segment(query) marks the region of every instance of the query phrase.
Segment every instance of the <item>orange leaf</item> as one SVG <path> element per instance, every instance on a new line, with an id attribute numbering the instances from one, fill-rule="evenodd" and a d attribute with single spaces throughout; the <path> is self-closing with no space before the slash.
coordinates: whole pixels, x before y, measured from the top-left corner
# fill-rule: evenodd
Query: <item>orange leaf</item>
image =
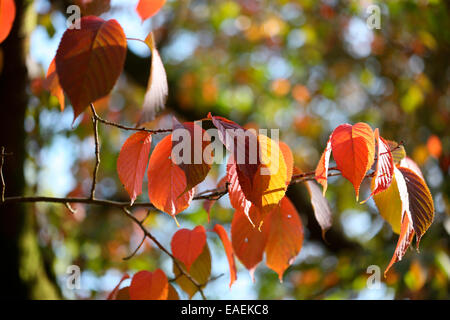
<path id="1" fill-rule="evenodd" d="M 370 168 L 374 161 L 375 145 L 373 132 L 369 125 L 362 123 L 358 123 L 353 126 L 349 124 L 343 124 L 336 128 L 332 134 L 331 139 L 332 152 L 338 168 L 344 177 L 348 179 L 353 184 L 356 194 L 356 198 L 358 201 L 359 195 L 359 191 L 360 185 L 366 173 Z"/>
<path id="2" fill-rule="evenodd" d="M 223 226 L 216 224 L 213 229 L 219 236 L 221 240 L 224 247 L 229 265 L 230 271 L 230 285 L 229 283 L 230 289 L 233 283 L 237 278 L 236 272 L 236 268 L 234 254 L 233 250 L 232 245 L 225 230 Z"/>
<path id="3" fill-rule="evenodd" d="M 120 180 L 127 191 L 131 199 L 131 203 L 133 203 L 137 197 L 142 191 L 142 185 L 146 167 L 147 167 L 151 145 L 152 135 L 146 132 L 136 132 L 127 139 L 123 145 L 119 154 L 117 162 L 117 170 Z"/>
<path id="4" fill-rule="evenodd" d="M 232 221 L 231 230 L 232 245 L 235 253 L 238 258 L 251 273 L 253 279 L 253 273 L 255 268 L 262 260 L 268 235 L 267 229 L 265 225 L 262 225 L 260 230 L 252 225 L 247 218 L 241 208 L 236 210 Z M 255 206 L 251 206 L 249 213 L 249 217 L 253 220 L 260 214 Z"/>
<path id="5" fill-rule="evenodd" d="M 125 280 L 129 278 L 129 276 L 128 274 L 124 274 L 122 278 L 120 280 L 116 287 L 112 290 L 110 294 L 108 295 L 107 300 L 116 300 L 117 295 L 118 295 L 120 284 Z"/>
<path id="6" fill-rule="evenodd" d="M 373 185 L 372 192 L 368 199 L 367 199 L 360 203 L 366 202 L 370 197 L 383 191 L 387 189 L 391 184 L 393 180 L 394 165 L 394 161 L 388 144 L 379 134 L 378 127 L 375 132 L 375 139 L 377 143 L 377 160 L 375 172 L 375 176 L 373 178 Z"/>
<path id="7" fill-rule="evenodd" d="M 44 82 L 44 86 L 51 94 L 57 98 L 60 105 L 61 112 L 62 111 L 63 111 L 65 107 L 65 103 L 64 94 L 59 82 L 59 79 L 56 70 L 55 57 L 50 64 L 47 73 L 46 78 Z"/>
<path id="8" fill-rule="evenodd" d="M 207 213 L 208 215 L 208 224 L 210 221 L 210 212 L 211 208 L 216 201 L 217 200 L 210 200 L 208 199 L 203 202 L 203 207 Z M 225 190 L 228 181 L 227 176 L 225 176 L 217 183 L 216 189 L 219 190 Z"/>
<path id="9" fill-rule="evenodd" d="M 318 164 L 315 170 L 315 177 L 316 181 L 322 185 L 323 189 L 323 195 L 324 197 L 327 189 L 328 172 L 329 164 L 329 160 L 331 153 L 331 139 L 329 139 L 326 146 L 325 151 L 323 152 Z"/>
<path id="10" fill-rule="evenodd" d="M 184 263 L 188 271 L 193 263 L 199 256 L 201 254 L 206 243 L 206 232 L 203 226 L 196 226 L 192 231 L 188 229 L 181 229 L 176 232 L 172 238 L 171 245 L 172 252 L 175 257 L 179 260 Z"/>
<path id="11" fill-rule="evenodd" d="M 269 231 L 268 239 L 265 247 L 266 257 L 266 263 L 268 267 L 278 273 L 280 281 L 281 283 L 284 271 L 291 265 L 301 249 L 303 240 L 303 227 L 298 213 L 295 207 L 287 197 L 284 197 L 280 202 L 277 208 L 272 211 L 267 218 L 267 224 Z"/>
<path id="12" fill-rule="evenodd" d="M 125 35 L 119 23 L 114 19 L 106 21 L 100 18 L 93 16 L 90 16 L 81 18 L 81 29 L 67 29 L 63 35 L 55 57 L 56 67 L 60 83 L 63 89 L 67 94 L 74 108 L 74 119 L 91 103 L 109 94 L 122 71 L 125 59 L 127 47 Z"/>
<path id="13" fill-rule="evenodd" d="M 165 274 L 161 269 L 158 269 L 153 272 L 145 271 L 140 271 L 135 274 L 132 279 L 129 291 L 131 300 L 166 300 L 168 296 L 168 287 L 169 285 L 168 280 Z"/>
<path id="14" fill-rule="evenodd" d="M 292 152 L 289 146 L 285 143 L 281 141 L 279 141 L 279 147 L 283 155 L 283 159 L 284 159 L 287 171 L 287 177 L 286 184 L 289 185 L 291 181 L 292 177 L 294 164 L 294 160 Z"/>
<path id="15" fill-rule="evenodd" d="M 187 184 L 186 178 L 183 170 L 174 163 L 171 158 L 172 146 L 172 135 L 168 135 L 157 144 L 151 155 L 148 168 L 148 191 L 150 200 L 156 208 L 169 214 L 174 216 L 188 207 L 194 195 L 193 189 L 181 195 L 185 191 Z"/>
<path id="16" fill-rule="evenodd" d="M 153 16 L 157 13 L 158 13 L 161 8 L 165 4 L 166 0 L 139 0 L 139 2 L 137 5 L 136 10 L 139 15 L 143 21 Z"/>
<path id="17" fill-rule="evenodd" d="M 16 9 L 14 0 L 0 0 L 0 43 L 2 43 L 8 36 L 12 28 L 16 13 Z"/>

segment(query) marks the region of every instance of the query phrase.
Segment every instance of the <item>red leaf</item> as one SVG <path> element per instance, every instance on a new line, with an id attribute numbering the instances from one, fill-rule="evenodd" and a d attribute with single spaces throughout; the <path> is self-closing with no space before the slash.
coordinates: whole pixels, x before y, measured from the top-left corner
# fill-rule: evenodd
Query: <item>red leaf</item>
<path id="1" fill-rule="evenodd" d="M 412 227 L 407 214 L 403 214 L 402 223 L 401 227 L 400 234 L 394 254 L 388 266 L 384 272 L 385 278 L 387 273 L 393 264 L 401 260 L 405 254 L 412 241 L 414 234 L 414 230 Z"/>
<path id="2" fill-rule="evenodd" d="M 387 189 L 391 184 L 393 179 L 394 165 L 394 161 L 388 144 L 379 134 L 378 127 L 375 132 L 375 139 L 377 143 L 377 161 L 376 166 L 372 193 L 370 194 L 369 198 L 360 203 L 366 202 L 370 197 L 383 191 Z"/>
<path id="3" fill-rule="evenodd" d="M 174 155 L 174 159 L 178 166 L 184 171 L 187 182 L 186 191 L 194 187 L 205 179 L 211 168 L 211 165 L 213 161 L 212 153 L 205 153 L 205 148 L 209 145 L 209 141 L 203 141 L 203 135 L 207 133 L 198 125 L 192 122 L 187 122 L 182 124 L 174 118 L 174 125 L 172 135 L 174 141 L 172 141 L 172 151 Z"/>
<path id="4" fill-rule="evenodd" d="M 236 209 L 232 222 L 231 229 L 232 246 L 235 253 L 238 258 L 250 272 L 253 279 L 253 273 L 255 268 L 262 260 L 268 235 L 266 225 L 262 225 L 260 230 L 252 225 L 241 209 Z M 255 216 L 259 216 L 258 209 L 254 206 L 252 206 L 249 213 L 251 219 L 254 220 Z"/>
<path id="5" fill-rule="evenodd" d="M 142 20 L 143 21 L 157 14 L 164 4 L 165 4 L 166 0 L 139 0 L 139 2 L 136 8 L 137 13 L 138 13 Z"/>
<path id="6" fill-rule="evenodd" d="M 331 138 L 330 138 L 327 143 L 326 147 L 319 161 L 315 170 L 315 177 L 316 181 L 322 185 L 323 189 L 323 196 L 325 195 L 327 188 L 328 173 L 330 154 L 331 156 Z"/>
<path id="7" fill-rule="evenodd" d="M 220 140 L 224 145 L 228 151 L 232 154 L 239 169 L 239 172 L 246 176 L 247 179 L 252 182 L 260 163 L 258 153 L 258 141 L 257 136 L 253 130 L 246 130 L 234 122 L 222 117 L 216 116 L 212 116 L 210 112 L 207 117 L 211 119 L 214 125 L 218 130 Z"/>
<path id="8" fill-rule="evenodd" d="M 161 269 L 158 269 L 153 272 L 145 271 L 140 271 L 135 274 L 132 279 L 129 291 L 131 300 L 166 300 L 168 296 L 168 287 L 169 285 L 167 277 Z"/>
<path id="9" fill-rule="evenodd" d="M 254 227 L 254 222 L 250 219 L 249 212 L 252 204 L 246 197 L 242 189 L 241 185 L 245 184 L 249 185 L 250 183 L 243 174 L 239 179 L 238 172 L 238 168 L 236 164 L 232 155 L 230 155 L 227 166 L 227 175 L 226 177 L 229 183 L 228 189 L 229 191 L 229 196 L 231 205 L 237 210 L 241 210 L 249 220 Z M 242 183 L 238 180 L 242 179 Z M 250 188 L 250 186 L 247 187 Z"/>
<path id="10" fill-rule="evenodd" d="M 232 245 L 225 230 L 223 226 L 216 224 L 213 229 L 219 236 L 221 240 L 224 247 L 229 265 L 230 271 L 230 285 L 229 283 L 230 289 L 233 283 L 237 278 L 236 272 L 236 268 L 234 254 L 233 250 Z"/>
<path id="11" fill-rule="evenodd" d="M 100 18 L 93 16 L 90 16 L 81 18 L 81 29 L 69 29 L 65 31 L 59 45 L 55 59 L 57 72 L 61 86 L 67 94 L 74 108 L 74 119 L 91 103 L 109 94 L 122 71 L 125 59 L 127 47 L 125 35 L 119 23 L 115 20 L 110 20 L 106 21 Z"/>
<path id="12" fill-rule="evenodd" d="M 188 207 L 194 195 L 194 189 L 190 190 L 182 195 L 186 188 L 187 184 L 186 178 L 183 170 L 176 165 L 171 159 L 172 145 L 172 136 L 168 135 L 157 144 L 151 155 L 148 168 L 148 191 L 150 200 L 156 208 L 169 214 L 174 216 Z"/>
<path id="13" fill-rule="evenodd" d="M 370 168 L 374 161 L 375 145 L 373 132 L 369 125 L 362 123 L 358 123 L 354 125 L 345 124 L 341 125 L 335 129 L 331 137 L 332 152 L 338 168 L 344 177 L 348 179 L 353 184 L 356 194 L 357 201 L 359 196 L 359 191 L 360 185 L 366 173 Z"/>
<path id="14" fill-rule="evenodd" d="M 121 149 L 117 162 L 117 169 L 120 181 L 121 181 L 128 193 L 131 199 L 131 203 L 133 203 L 137 197 L 142 191 L 142 185 L 145 172 L 149 159 L 149 155 L 151 146 L 152 134 L 145 132 L 136 132 L 127 139 Z"/>
<path id="15" fill-rule="evenodd" d="M 284 271 L 291 265 L 301 249 L 303 240 L 303 227 L 298 212 L 288 198 L 284 197 L 280 202 L 277 208 L 272 211 L 267 218 L 267 226 L 269 230 L 268 238 L 265 249 L 266 255 L 266 263 L 268 267 L 278 273 L 280 281 L 281 283 Z"/>
<path id="16" fill-rule="evenodd" d="M 120 280 L 116 287 L 112 290 L 110 294 L 108 295 L 107 300 L 116 300 L 117 295 L 118 295 L 120 284 L 125 280 L 129 278 L 129 276 L 128 274 L 124 274 L 122 278 Z"/>
<path id="17" fill-rule="evenodd" d="M 175 257 L 179 260 L 184 263 L 188 271 L 193 263 L 199 256 L 201 254 L 206 243 L 206 232 L 203 226 L 198 226 L 192 230 L 186 229 L 181 229 L 176 232 L 172 238 L 171 245 L 172 252 Z"/>
<path id="18" fill-rule="evenodd" d="M 50 64 L 47 73 L 46 78 L 44 82 L 44 87 L 54 96 L 58 99 L 60 106 L 61 111 L 63 111 L 65 107 L 65 103 L 64 94 L 59 82 L 59 79 L 56 70 L 55 57 Z"/>
<path id="19" fill-rule="evenodd" d="M 8 36 L 12 28 L 16 13 L 16 9 L 14 0 L 0 0 L 0 43 L 2 43 Z"/>

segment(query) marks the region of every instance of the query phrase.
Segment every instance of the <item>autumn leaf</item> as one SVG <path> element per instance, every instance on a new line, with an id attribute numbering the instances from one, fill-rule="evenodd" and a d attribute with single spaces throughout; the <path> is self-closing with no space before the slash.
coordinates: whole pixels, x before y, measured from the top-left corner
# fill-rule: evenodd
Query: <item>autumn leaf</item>
<path id="1" fill-rule="evenodd" d="M 168 290 L 168 295 L 167 300 L 180 300 L 179 296 L 175 288 L 169 283 Z"/>
<path id="2" fill-rule="evenodd" d="M 405 254 L 411 243 L 414 235 L 414 230 L 410 222 L 408 215 L 404 213 L 402 220 L 400 234 L 394 254 L 388 266 L 384 272 L 385 278 L 388 271 L 389 271 L 393 264 L 401 260 Z"/>
<path id="3" fill-rule="evenodd" d="M 365 176 L 366 172 L 370 169 L 374 161 L 375 148 L 374 135 L 370 126 L 364 123 L 356 123 L 355 125 L 345 124 L 338 126 L 333 132 L 331 138 L 331 144 L 333 157 L 341 174 L 353 184 L 356 194 L 357 201 L 359 197 L 359 191 L 360 185 Z"/>
<path id="4" fill-rule="evenodd" d="M 286 177 L 286 185 L 289 185 L 291 181 L 293 173 L 294 164 L 294 160 L 292 152 L 289 146 L 285 143 L 281 141 L 279 141 L 279 149 L 281 150 L 286 167 L 287 172 Z"/>
<path id="5" fill-rule="evenodd" d="M 229 184 L 228 189 L 230 202 L 233 208 L 237 210 L 241 210 L 248 219 L 250 223 L 254 226 L 254 222 L 250 219 L 249 212 L 252 204 L 246 197 L 240 184 L 247 184 L 249 189 L 251 188 L 249 180 L 245 176 L 241 175 L 242 183 L 239 180 L 238 172 L 238 168 L 236 163 L 232 155 L 229 156 L 227 167 L 227 173 L 226 177 Z"/>
<path id="6" fill-rule="evenodd" d="M 237 278 L 236 272 L 236 268 L 234 254 L 233 250 L 232 245 L 225 230 L 223 226 L 216 224 L 213 229 L 218 235 L 220 238 L 224 247 L 227 258 L 229 264 L 230 272 L 230 280 L 229 287 L 231 288 L 232 285 Z"/>
<path id="7" fill-rule="evenodd" d="M 328 184 L 327 185 L 328 179 L 329 161 L 332 149 L 331 148 L 331 139 L 329 139 L 327 143 L 326 147 L 323 153 L 322 154 L 320 159 L 315 170 L 315 177 L 316 181 L 322 185 L 323 189 L 323 196 L 325 196 Z"/>
<path id="8" fill-rule="evenodd" d="M 194 195 L 194 190 L 190 190 L 181 196 L 180 195 L 185 191 L 187 184 L 186 178 L 183 170 L 174 163 L 171 158 L 172 146 L 172 136 L 168 135 L 159 142 L 154 149 L 150 157 L 148 168 L 148 191 L 150 200 L 156 208 L 173 216 L 186 209 L 189 205 Z"/>
<path id="9" fill-rule="evenodd" d="M 204 288 L 210 277 L 211 273 L 211 257 L 209 248 L 207 244 L 206 244 L 203 249 L 202 253 L 198 257 L 193 263 L 190 269 L 189 274 L 197 283 L 201 285 L 201 288 Z M 194 285 L 191 280 L 187 278 L 184 274 L 182 274 L 176 264 L 174 262 L 173 266 L 173 270 L 177 283 L 181 289 L 187 293 L 190 299 L 191 299 L 198 290 L 197 286 Z M 180 266 L 186 270 L 186 266 L 180 261 Z"/>
<path id="10" fill-rule="evenodd" d="M 132 279 L 129 291 L 131 300 L 166 300 L 168 296 L 168 285 L 169 285 L 167 277 L 161 269 L 158 269 L 153 272 L 145 271 L 140 271 L 135 274 Z"/>
<path id="11" fill-rule="evenodd" d="M 139 123 L 142 123 L 152 121 L 160 110 L 164 109 L 168 93 L 168 88 L 167 77 L 165 69 L 158 51 L 155 44 L 153 34 L 151 31 L 145 40 L 152 53 L 151 60 L 151 69 L 143 105 L 143 113 Z"/>
<path id="12" fill-rule="evenodd" d="M 400 234 L 401 223 L 402 221 L 402 205 L 396 178 L 394 173 L 392 182 L 389 187 L 385 190 L 381 192 L 374 195 L 373 198 L 381 216 L 391 225 L 392 229 L 396 234 Z M 374 190 L 374 181 L 372 178 L 372 184 L 371 189 Z"/>
<path id="13" fill-rule="evenodd" d="M 282 282 L 283 273 L 293 262 L 295 258 L 299 253 L 302 246 L 303 238 L 303 227 L 298 213 L 294 206 L 288 198 L 284 197 L 279 204 L 267 217 L 268 237 L 265 249 L 267 266 L 278 273 L 280 282 Z"/>
<path id="14" fill-rule="evenodd" d="M 2 43 L 8 36 L 12 28 L 16 13 L 16 8 L 14 0 L 0 0 L 0 43 Z"/>
<path id="15" fill-rule="evenodd" d="M 407 156 L 405 156 L 400 162 L 400 167 L 408 168 L 409 169 L 419 176 L 423 181 L 424 179 L 424 177 L 422 172 L 416 162 L 415 162 L 410 158 Z"/>
<path id="16" fill-rule="evenodd" d="M 65 104 L 64 93 L 60 85 L 58 76 L 56 70 L 55 57 L 50 64 L 47 73 L 46 78 L 44 81 L 44 85 L 45 89 L 49 91 L 51 94 L 57 98 L 60 105 L 60 108 L 62 112 L 65 108 Z"/>
<path id="17" fill-rule="evenodd" d="M 327 230 L 331 228 L 332 224 L 332 215 L 331 210 L 329 204 L 327 200 L 323 195 L 318 185 L 313 181 L 305 181 L 306 186 L 311 198 L 311 202 L 314 212 L 315 217 L 322 230 L 322 238 L 325 239 L 325 234 Z"/>
<path id="18" fill-rule="evenodd" d="M 258 153 L 259 149 L 258 144 L 258 138 L 254 130 L 244 128 L 232 121 L 222 117 L 216 116 L 212 116 L 210 112 L 207 117 L 212 121 L 214 126 L 218 129 L 218 135 L 220 140 L 226 148 L 233 156 L 238 168 L 238 173 L 243 175 L 252 183 L 254 177 L 259 167 L 259 157 Z M 243 190 L 247 195 L 250 190 Z"/>
<path id="19" fill-rule="evenodd" d="M 401 160 L 406 157 L 406 152 L 404 146 L 394 141 L 389 140 L 385 140 L 385 141 L 388 145 L 391 151 L 391 153 L 393 157 L 394 164 L 400 164 Z"/>
<path id="20" fill-rule="evenodd" d="M 233 218 L 231 228 L 231 234 L 233 250 L 238 258 L 249 271 L 253 279 L 254 271 L 257 265 L 262 261 L 265 247 L 268 235 L 268 230 L 265 224 L 262 225 L 260 230 L 252 225 L 242 210 L 243 209 L 236 209 Z M 256 220 L 255 217 L 260 215 L 256 207 L 252 206 L 250 210 L 249 215 L 252 220 Z"/>
<path id="21" fill-rule="evenodd" d="M 370 197 L 387 189 L 390 185 L 392 183 L 394 170 L 394 163 L 390 148 L 386 141 L 380 136 L 379 136 L 378 127 L 374 132 L 377 145 L 377 159 L 374 177 L 373 178 L 373 186 L 372 191 L 369 197 L 365 200 L 360 203 L 366 202 Z"/>
<path id="22" fill-rule="evenodd" d="M 157 14 L 164 4 L 165 4 L 166 0 L 139 0 L 138 4 L 137 5 L 136 10 L 142 20 L 143 21 Z"/>
<path id="23" fill-rule="evenodd" d="M 258 207 L 263 215 L 273 210 L 284 196 L 287 188 L 287 171 L 286 164 L 284 160 L 283 154 L 276 142 L 264 135 L 258 135 L 258 141 L 260 160 L 261 163 L 253 179 L 251 197 L 248 197 L 252 203 Z"/>
<path id="24" fill-rule="evenodd" d="M 107 298 L 107 300 L 116 300 L 117 294 L 118 296 L 119 288 L 120 286 L 123 281 L 129 278 L 129 275 L 125 273 L 122 277 L 117 285 L 110 293 Z"/>
<path id="25" fill-rule="evenodd" d="M 434 203 L 430 192 L 424 180 L 413 171 L 407 168 L 399 167 L 398 170 L 401 174 L 404 180 L 408 197 L 407 199 L 407 204 L 405 203 L 406 200 L 401 196 L 402 201 L 405 207 L 408 206 L 405 210 L 410 213 L 412 225 L 416 234 L 416 243 L 417 249 L 423 235 L 430 226 L 434 218 Z M 401 195 L 402 193 L 402 188 L 399 182 L 399 189 Z"/>
<path id="26" fill-rule="evenodd" d="M 68 96 L 74 109 L 74 119 L 91 103 L 109 94 L 122 71 L 125 59 L 127 47 L 125 35 L 119 23 L 114 19 L 106 21 L 100 18 L 94 16 L 82 17 L 80 21 L 81 29 L 67 29 L 63 35 L 57 51 L 55 59 L 57 72 L 61 86 Z"/>
<path id="27" fill-rule="evenodd" d="M 149 159 L 151 145 L 152 135 L 146 132 L 136 132 L 127 139 L 122 147 L 117 160 L 117 170 L 120 180 L 127 191 L 131 199 L 131 204 L 134 202 L 138 195 L 142 193 L 142 185 L 145 172 Z"/>
<path id="28" fill-rule="evenodd" d="M 185 229 L 181 229 L 176 232 L 172 237 L 171 244 L 172 254 L 185 265 L 188 272 L 190 269 L 192 264 L 198 257 L 201 254 L 206 243 L 206 232 L 203 226 L 196 226 L 193 230 Z"/>
<path id="29" fill-rule="evenodd" d="M 208 154 L 205 150 L 209 144 L 208 141 L 204 141 L 203 136 L 208 133 L 198 125 L 193 122 L 187 122 L 182 124 L 174 118 L 174 124 L 172 134 L 173 139 L 172 146 L 173 159 L 184 172 L 186 177 L 187 182 L 186 191 L 193 188 L 205 179 L 211 168 L 213 161 L 212 153 Z"/>

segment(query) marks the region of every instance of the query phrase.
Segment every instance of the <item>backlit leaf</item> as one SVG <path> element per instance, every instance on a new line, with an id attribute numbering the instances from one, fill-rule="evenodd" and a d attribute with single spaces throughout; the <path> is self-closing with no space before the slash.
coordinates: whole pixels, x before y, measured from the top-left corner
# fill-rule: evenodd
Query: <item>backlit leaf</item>
<path id="1" fill-rule="evenodd" d="M 16 13 L 16 8 L 14 0 L 0 0 L 0 43 L 2 43 L 8 36 L 12 28 Z"/>
<path id="2" fill-rule="evenodd" d="M 393 178 L 390 186 L 385 190 L 381 192 L 374 195 L 373 198 L 381 216 L 391 225 L 392 229 L 396 234 L 400 234 L 401 223 L 402 219 L 402 205 L 395 175 L 394 173 Z M 372 178 L 372 185 L 371 189 L 374 190 L 374 181 Z"/>
<path id="3" fill-rule="evenodd" d="M 424 176 L 423 176 L 422 172 L 416 162 L 415 162 L 410 158 L 406 156 L 400 161 L 400 167 L 402 167 L 407 168 L 411 170 L 424 180 Z"/>
<path id="4" fill-rule="evenodd" d="M 231 205 L 237 210 L 240 209 L 254 226 L 254 222 L 250 220 L 249 212 L 252 204 L 246 197 L 242 190 L 241 185 L 238 174 L 238 168 L 236 164 L 232 155 L 230 155 L 227 166 L 227 179 L 229 183 L 228 189 L 229 191 L 229 197 Z M 246 177 L 241 175 L 242 184 L 247 183 L 249 189 L 251 188 L 250 183 Z"/>
<path id="5" fill-rule="evenodd" d="M 303 227 L 298 212 L 288 198 L 284 197 L 276 208 L 269 214 L 265 223 L 269 230 L 268 238 L 265 249 L 267 266 L 279 274 L 280 283 L 282 281 L 283 273 L 293 262 L 295 258 L 299 253 L 302 246 L 303 238 Z"/>
<path id="6" fill-rule="evenodd" d="M 356 123 L 355 125 L 345 124 L 341 125 L 334 130 L 331 137 L 331 144 L 333 155 L 337 165 L 343 176 L 353 184 L 356 194 L 357 201 L 359 196 L 359 191 L 360 185 L 366 173 L 371 167 L 374 161 L 375 145 L 373 132 L 369 125 L 362 123 Z"/>
<path id="7" fill-rule="evenodd" d="M 107 300 L 116 300 L 119 290 L 119 288 L 122 282 L 127 279 L 129 278 L 129 276 L 128 274 L 124 274 L 121 279 L 117 285 L 110 293 L 107 298 Z"/>
<path id="8" fill-rule="evenodd" d="M 152 31 L 147 37 L 145 41 L 151 50 L 151 69 L 143 105 L 143 114 L 139 122 L 141 123 L 153 120 L 158 112 L 164 108 L 168 94 L 168 88 L 167 77 L 165 69 L 158 51 L 156 47 Z"/>
<path id="9" fill-rule="evenodd" d="M 393 177 L 394 167 L 394 163 L 392 155 L 390 151 L 390 147 L 386 142 L 379 134 L 378 127 L 375 132 L 375 139 L 377 143 L 377 159 L 375 171 L 375 174 L 373 178 L 373 185 L 372 192 L 368 199 L 367 199 L 361 203 L 365 202 L 372 196 L 387 189 L 390 185 L 392 181 Z"/>
<path id="10" fill-rule="evenodd" d="M 182 195 L 186 188 L 187 184 L 186 178 L 183 170 L 176 165 L 171 159 L 172 145 L 172 138 L 170 134 L 161 140 L 156 146 L 151 154 L 148 169 L 148 191 L 150 200 L 156 208 L 169 214 L 174 216 L 188 207 L 194 195 L 194 190 L 190 190 Z"/>
<path id="11" fill-rule="evenodd" d="M 328 202 L 321 191 L 319 186 L 313 181 L 305 181 L 307 188 L 311 198 L 311 202 L 314 212 L 315 217 L 322 230 L 322 237 L 325 238 L 325 234 L 328 229 L 332 227 L 332 215 L 330 207 Z"/>
<path id="12" fill-rule="evenodd" d="M 61 86 L 68 96 L 74 108 L 74 119 L 91 103 L 109 94 L 122 71 L 125 59 L 127 47 L 125 35 L 119 23 L 114 19 L 106 21 L 100 18 L 93 16 L 89 16 L 81 18 L 81 29 L 67 29 L 63 35 L 55 57 L 56 68 Z"/>
<path id="13" fill-rule="evenodd" d="M 402 159 L 406 157 L 406 152 L 404 146 L 394 141 L 386 140 L 385 140 L 387 144 L 388 144 L 392 154 L 394 162 L 396 165 L 399 164 Z"/>
<path id="14" fill-rule="evenodd" d="M 320 159 L 315 170 L 315 177 L 316 181 L 322 185 L 323 189 L 322 194 L 323 192 L 323 197 L 325 194 L 327 189 L 328 173 L 329 165 L 329 161 L 331 153 L 331 139 L 329 139 L 327 143 L 326 147 L 323 153 L 322 154 Z"/>
<path id="15" fill-rule="evenodd" d="M 65 104 L 64 93 L 60 85 L 58 76 L 56 70 L 56 68 L 55 59 L 53 59 L 49 66 L 47 73 L 46 78 L 44 82 L 44 86 L 51 94 L 57 98 L 60 105 L 60 108 L 62 112 L 65 108 Z"/>
<path id="16" fill-rule="evenodd" d="M 81 10 L 81 12 L 83 16 L 93 15 L 98 16 L 105 12 L 109 11 L 111 7 L 110 2 L 110 0 L 75 0 L 75 4 L 79 6 Z"/>
<path id="17" fill-rule="evenodd" d="M 412 225 L 416 234 L 416 246 L 419 247 L 420 240 L 431 224 L 434 218 L 434 203 L 430 192 L 424 180 L 413 171 L 407 168 L 399 167 L 398 169 L 401 173 L 404 179 L 407 189 L 409 210 L 412 220 Z"/>
<path id="18" fill-rule="evenodd" d="M 199 257 L 195 260 L 190 269 L 189 273 L 191 277 L 197 281 L 200 284 L 203 289 L 210 277 L 211 273 L 211 257 L 209 249 L 207 243 L 204 247 L 202 252 Z M 175 264 L 173 264 L 173 271 L 176 278 L 176 282 L 184 292 L 185 291 L 191 299 L 198 290 L 198 288 L 184 275 L 183 275 Z M 186 266 L 181 262 L 180 263 L 182 268 L 186 270 Z"/>
<path id="19" fill-rule="evenodd" d="M 223 244 L 229 265 L 230 271 L 230 285 L 229 283 L 230 289 L 233 283 L 237 278 L 236 272 L 236 268 L 234 254 L 233 250 L 232 245 L 225 230 L 223 226 L 216 224 L 213 229 L 219 236 Z"/>
<path id="20" fill-rule="evenodd" d="M 206 243 L 206 232 L 203 226 L 196 226 L 193 230 L 185 229 L 181 229 L 176 232 L 172 237 L 171 244 L 172 254 L 185 265 L 188 271 L 189 271 L 193 263 L 199 256 L 201 254 Z"/>
<path id="21" fill-rule="evenodd" d="M 404 214 L 402 220 L 400 234 L 395 251 L 391 260 L 387 268 L 385 269 L 384 274 L 385 278 L 387 273 L 393 264 L 401 260 L 405 254 L 411 243 L 414 235 L 414 230 L 410 222 L 407 214 Z"/>
<path id="22" fill-rule="evenodd" d="M 179 296 L 178 293 L 174 287 L 169 283 L 168 291 L 168 295 L 167 300 L 179 300 Z"/>
<path id="23" fill-rule="evenodd" d="M 166 0 L 139 0 L 136 9 L 137 12 L 143 21 L 157 14 L 164 4 L 165 4 Z"/>
<path id="24" fill-rule="evenodd" d="M 289 146 L 285 143 L 281 141 L 279 143 L 279 147 L 283 155 L 283 158 L 286 166 L 287 174 L 286 185 L 287 183 L 288 186 L 291 181 L 293 172 L 294 162 L 293 155 L 291 150 Z"/>
<path id="25" fill-rule="evenodd" d="M 168 280 L 165 274 L 161 269 L 158 269 L 153 272 L 145 271 L 140 271 L 135 274 L 132 279 L 129 291 L 131 300 L 166 300 L 168 295 L 168 287 L 169 285 Z"/>
<path id="26" fill-rule="evenodd" d="M 249 271 L 253 278 L 254 269 L 262 260 L 268 236 L 268 230 L 265 224 L 262 225 L 260 230 L 252 225 L 241 209 L 236 209 L 233 218 L 231 228 L 231 234 L 233 250 L 238 258 Z M 253 221 L 260 214 L 255 206 L 252 206 L 249 212 L 250 217 Z"/>
<path id="27" fill-rule="evenodd" d="M 117 170 L 120 180 L 129 194 L 132 203 L 134 202 L 138 195 L 142 193 L 142 185 L 147 165 L 149 160 L 149 155 L 151 146 L 152 134 L 145 132 L 136 132 L 127 139 L 122 147 L 117 160 Z"/>
<path id="28" fill-rule="evenodd" d="M 209 172 L 213 161 L 212 153 L 205 152 L 205 148 L 209 145 L 209 141 L 203 141 L 203 137 L 207 134 L 201 127 L 193 122 L 187 122 L 182 124 L 174 118 L 174 123 L 172 135 L 174 141 L 172 141 L 173 159 L 184 172 L 187 180 L 187 185 L 186 189 L 191 189 L 204 180 Z"/>

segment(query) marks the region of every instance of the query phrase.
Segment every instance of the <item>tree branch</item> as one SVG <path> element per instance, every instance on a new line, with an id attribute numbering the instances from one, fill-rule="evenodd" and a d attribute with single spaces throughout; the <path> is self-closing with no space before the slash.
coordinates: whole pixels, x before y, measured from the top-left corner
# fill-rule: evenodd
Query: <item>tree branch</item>
<path id="1" fill-rule="evenodd" d="M 97 182 L 97 175 L 100 163 L 100 149 L 98 133 L 98 117 L 95 110 L 93 103 L 91 103 L 90 106 L 92 113 L 93 128 L 94 132 L 95 146 L 95 159 L 96 159 L 92 180 L 92 184 L 90 196 L 90 200 L 95 198 L 95 190 Z"/>

